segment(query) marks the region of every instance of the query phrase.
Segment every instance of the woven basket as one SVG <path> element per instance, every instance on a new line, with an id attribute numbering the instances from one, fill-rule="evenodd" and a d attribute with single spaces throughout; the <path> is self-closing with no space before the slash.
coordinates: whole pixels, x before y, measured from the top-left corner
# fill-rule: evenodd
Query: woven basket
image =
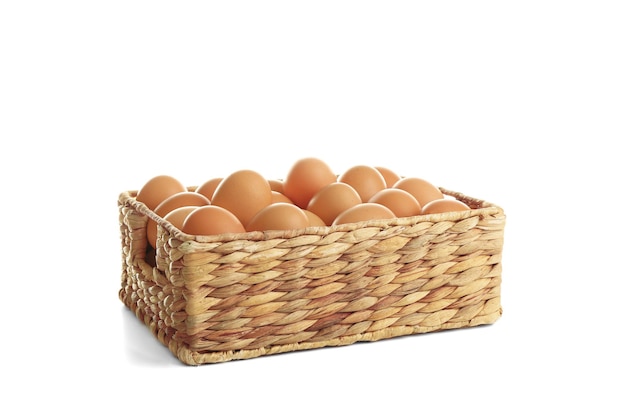
<path id="1" fill-rule="evenodd" d="M 471 207 L 470 211 L 445 213 L 289 231 L 254 232 L 213 236 L 194 236 L 183 233 L 135 199 L 136 191 L 121 192 L 118 202 L 122 249 L 121 300 L 182 363 L 196 365 L 252 358 L 279 353 L 385 339 L 400 336 L 495 323 L 502 313 L 500 297 L 502 252 L 505 217 L 503 210 L 496 205 L 442 188 L 443 193 L 461 200 Z M 158 223 L 157 250 L 152 250 L 147 243 L 146 227 L 149 217 Z"/>

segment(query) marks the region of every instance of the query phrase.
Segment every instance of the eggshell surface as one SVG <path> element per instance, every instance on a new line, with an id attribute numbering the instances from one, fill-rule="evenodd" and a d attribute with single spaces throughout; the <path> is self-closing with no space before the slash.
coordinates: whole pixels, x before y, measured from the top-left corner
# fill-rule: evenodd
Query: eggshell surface
<path id="1" fill-rule="evenodd" d="M 366 165 L 357 165 L 349 168 L 338 177 L 337 181 L 351 185 L 357 192 L 361 198 L 362 202 L 366 202 L 377 192 L 385 188 L 386 188 L 386 182 L 382 174 L 374 167 Z"/>
<path id="2" fill-rule="evenodd" d="M 183 191 L 172 195 L 160 203 L 153 211 L 162 218 L 171 211 L 176 208 L 186 206 L 201 206 L 211 204 L 210 200 L 205 195 L 190 191 Z M 146 230 L 148 241 L 152 247 L 156 248 L 157 224 L 153 219 L 148 218 L 147 226 L 147 230 Z"/>
<path id="3" fill-rule="evenodd" d="M 145 204 L 150 210 L 154 210 L 160 203 L 168 197 L 179 192 L 186 191 L 188 189 L 177 179 L 168 175 L 158 175 L 147 181 L 138 192 L 135 199 Z"/>
<path id="4" fill-rule="evenodd" d="M 212 205 L 198 207 L 188 214 L 182 225 L 182 231 L 192 235 L 217 235 L 227 233 L 241 233 L 245 232 L 245 228 L 237 217 L 225 208 Z"/>
<path id="5" fill-rule="evenodd" d="M 309 226 L 316 227 L 320 227 L 327 226 L 324 222 L 319 216 L 312 212 L 308 210 L 304 209 L 304 212 L 307 216 L 309 220 Z"/>
<path id="6" fill-rule="evenodd" d="M 251 220 L 246 226 L 246 231 L 286 230 L 301 229 L 309 227 L 309 219 L 302 209 L 292 203 L 278 202 L 267 206 L 260 210 Z"/>
<path id="7" fill-rule="evenodd" d="M 326 186 L 313 196 L 306 209 L 318 215 L 326 225 L 331 225 L 335 218 L 342 212 L 358 204 L 363 203 L 357 191 L 351 185 L 341 182 L 335 182 Z"/>
<path id="8" fill-rule="evenodd" d="M 196 188 L 195 192 L 201 194 L 205 196 L 210 200 L 212 199 L 214 191 L 223 179 L 222 177 L 216 177 L 208 180 L 201 184 Z"/>
<path id="9" fill-rule="evenodd" d="M 435 186 L 431 183 L 419 177 L 404 177 L 394 184 L 393 188 L 403 189 L 413 195 L 419 202 L 422 208 L 430 201 L 443 198 L 443 193 Z"/>
<path id="10" fill-rule="evenodd" d="M 271 195 L 272 193 L 272 203 L 281 202 L 285 202 L 293 204 L 293 202 L 286 196 L 282 193 L 277 191 L 272 190 Z"/>
<path id="11" fill-rule="evenodd" d="M 301 159 L 295 162 L 290 169 L 283 182 L 283 193 L 295 204 L 302 209 L 306 209 L 311 198 L 320 190 L 327 185 L 336 181 L 337 177 L 325 162 L 317 158 L 310 157 Z"/>
<path id="12" fill-rule="evenodd" d="M 386 167 L 379 166 L 375 166 L 376 169 L 382 174 L 384 179 L 385 179 L 386 187 L 390 188 L 391 187 L 399 180 L 402 178 L 394 171 Z"/>
<path id="13" fill-rule="evenodd" d="M 188 215 L 199 206 L 184 206 L 171 210 L 163 219 L 170 223 L 179 230 L 183 231 L 182 230 L 182 226 L 184 221 Z"/>
<path id="14" fill-rule="evenodd" d="M 396 217 L 394 213 L 389 208 L 377 203 L 361 203 L 339 214 L 332 224 L 335 225 L 365 221 L 379 219 L 391 219 Z"/>
<path id="15" fill-rule="evenodd" d="M 179 207 L 171 211 L 166 215 L 165 214 L 164 220 L 172 224 L 173 226 L 182 231 L 184 221 L 191 212 L 195 210 L 199 206 L 182 206 L 184 207 Z"/>
<path id="16" fill-rule="evenodd" d="M 392 210 L 397 217 L 406 217 L 415 216 L 421 214 L 422 209 L 420 204 L 414 196 L 405 190 L 394 188 L 386 188 L 375 194 L 368 202 L 381 204 Z"/>
<path id="17" fill-rule="evenodd" d="M 282 180 L 273 179 L 269 179 L 268 181 L 272 190 L 277 192 L 284 193 L 284 189 L 283 182 Z"/>
<path id="18" fill-rule="evenodd" d="M 269 182 L 258 172 L 251 170 L 240 170 L 232 173 L 224 178 L 217 187 L 213 194 L 212 205 L 219 206 L 233 213 L 239 220 L 242 224 L 246 225 L 257 212 L 268 205 L 272 203 L 272 191 Z"/>
<path id="19" fill-rule="evenodd" d="M 449 212 L 456 211 L 463 211 L 472 209 L 467 205 L 459 200 L 447 198 L 443 198 L 441 199 L 433 200 L 425 205 L 422 209 L 422 214 L 429 214 Z"/>

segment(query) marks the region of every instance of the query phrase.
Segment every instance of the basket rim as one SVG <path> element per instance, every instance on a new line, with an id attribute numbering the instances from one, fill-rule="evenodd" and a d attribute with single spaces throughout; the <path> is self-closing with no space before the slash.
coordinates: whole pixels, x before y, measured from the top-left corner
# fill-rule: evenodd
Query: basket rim
<path id="1" fill-rule="evenodd" d="M 119 193 L 118 205 L 128 206 L 147 216 L 169 232 L 171 236 L 183 242 L 192 241 L 199 243 L 221 243 L 240 240 L 255 241 L 261 241 L 273 239 L 289 239 L 304 235 L 314 235 L 325 236 L 337 232 L 349 232 L 360 229 L 372 227 L 384 229 L 395 227 L 405 227 L 412 226 L 418 223 L 429 222 L 435 223 L 449 221 L 455 222 L 476 216 L 485 217 L 505 217 L 504 210 L 498 205 L 442 187 L 438 187 L 444 195 L 456 198 L 477 207 L 469 210 L 452 212 L 419 215 L 407 217 L 398 217 L 391 219 L 371 220 L 354 223 L 349 223 L 331 226 L 313 226 L 302 229 L 284 230 L 253 231 L 240 233 L 228 233 L 213 235 L 192 235 L 183 232 L 170 223 L 166 221 L 143 203 L 136 200 L 137 190 L 130 190 Z M 195 190 L 196 186 L 186 187 L 191 191 Z"/>

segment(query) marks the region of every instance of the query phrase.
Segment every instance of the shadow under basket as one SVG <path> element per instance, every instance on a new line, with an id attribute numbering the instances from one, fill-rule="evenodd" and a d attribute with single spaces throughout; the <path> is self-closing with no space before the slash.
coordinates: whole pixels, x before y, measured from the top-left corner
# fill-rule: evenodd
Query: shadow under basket
<path id="1" fill-rule="evenodd" d="M 287 231 L 252 232 L 211 236 L 194 236 L 183 233 L 135 199 L 137 191 L 120 193 L 118 202 L 122 249 L 121 300 L 181 362 L 190 366 L 253 358 L 272 354 L 386 339 L 400 336 L 492 324 L 501 316 L 501 260 L 505 219 L 504 210 L 493 204 L 442 188 L 442 192 L 469 205 L 471 210 Z M 157 222 L 157 249 L 150 248 L 146 235 L 148 218 Z"/>

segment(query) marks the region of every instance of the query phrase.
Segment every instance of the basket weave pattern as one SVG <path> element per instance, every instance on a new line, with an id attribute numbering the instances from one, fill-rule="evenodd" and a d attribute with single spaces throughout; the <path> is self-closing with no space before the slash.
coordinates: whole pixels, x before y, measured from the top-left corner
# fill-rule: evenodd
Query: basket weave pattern
<path id="1" fill-rule="evenodd" d="M 505 216 L 501 207 L 442 188 L 444 193 L 466 202 L 473 210 L 293 231 L 252 232 L 238 235 L 192 236 L 182 233 L 134 199 L 136 192 L 123 192 L 118 200 L 122 246 L 122 276 L 119 297 L 150 329 L 183 363 L 193 365 L 251 358 L 277 353 L 385 339 L 398 336 L 490 324 L 502 315 L 500 298 L 501 262 Z M 150 252 L 146 237 L 146 225 L 149 217 L 158 222 L 157 252 Z"/>

